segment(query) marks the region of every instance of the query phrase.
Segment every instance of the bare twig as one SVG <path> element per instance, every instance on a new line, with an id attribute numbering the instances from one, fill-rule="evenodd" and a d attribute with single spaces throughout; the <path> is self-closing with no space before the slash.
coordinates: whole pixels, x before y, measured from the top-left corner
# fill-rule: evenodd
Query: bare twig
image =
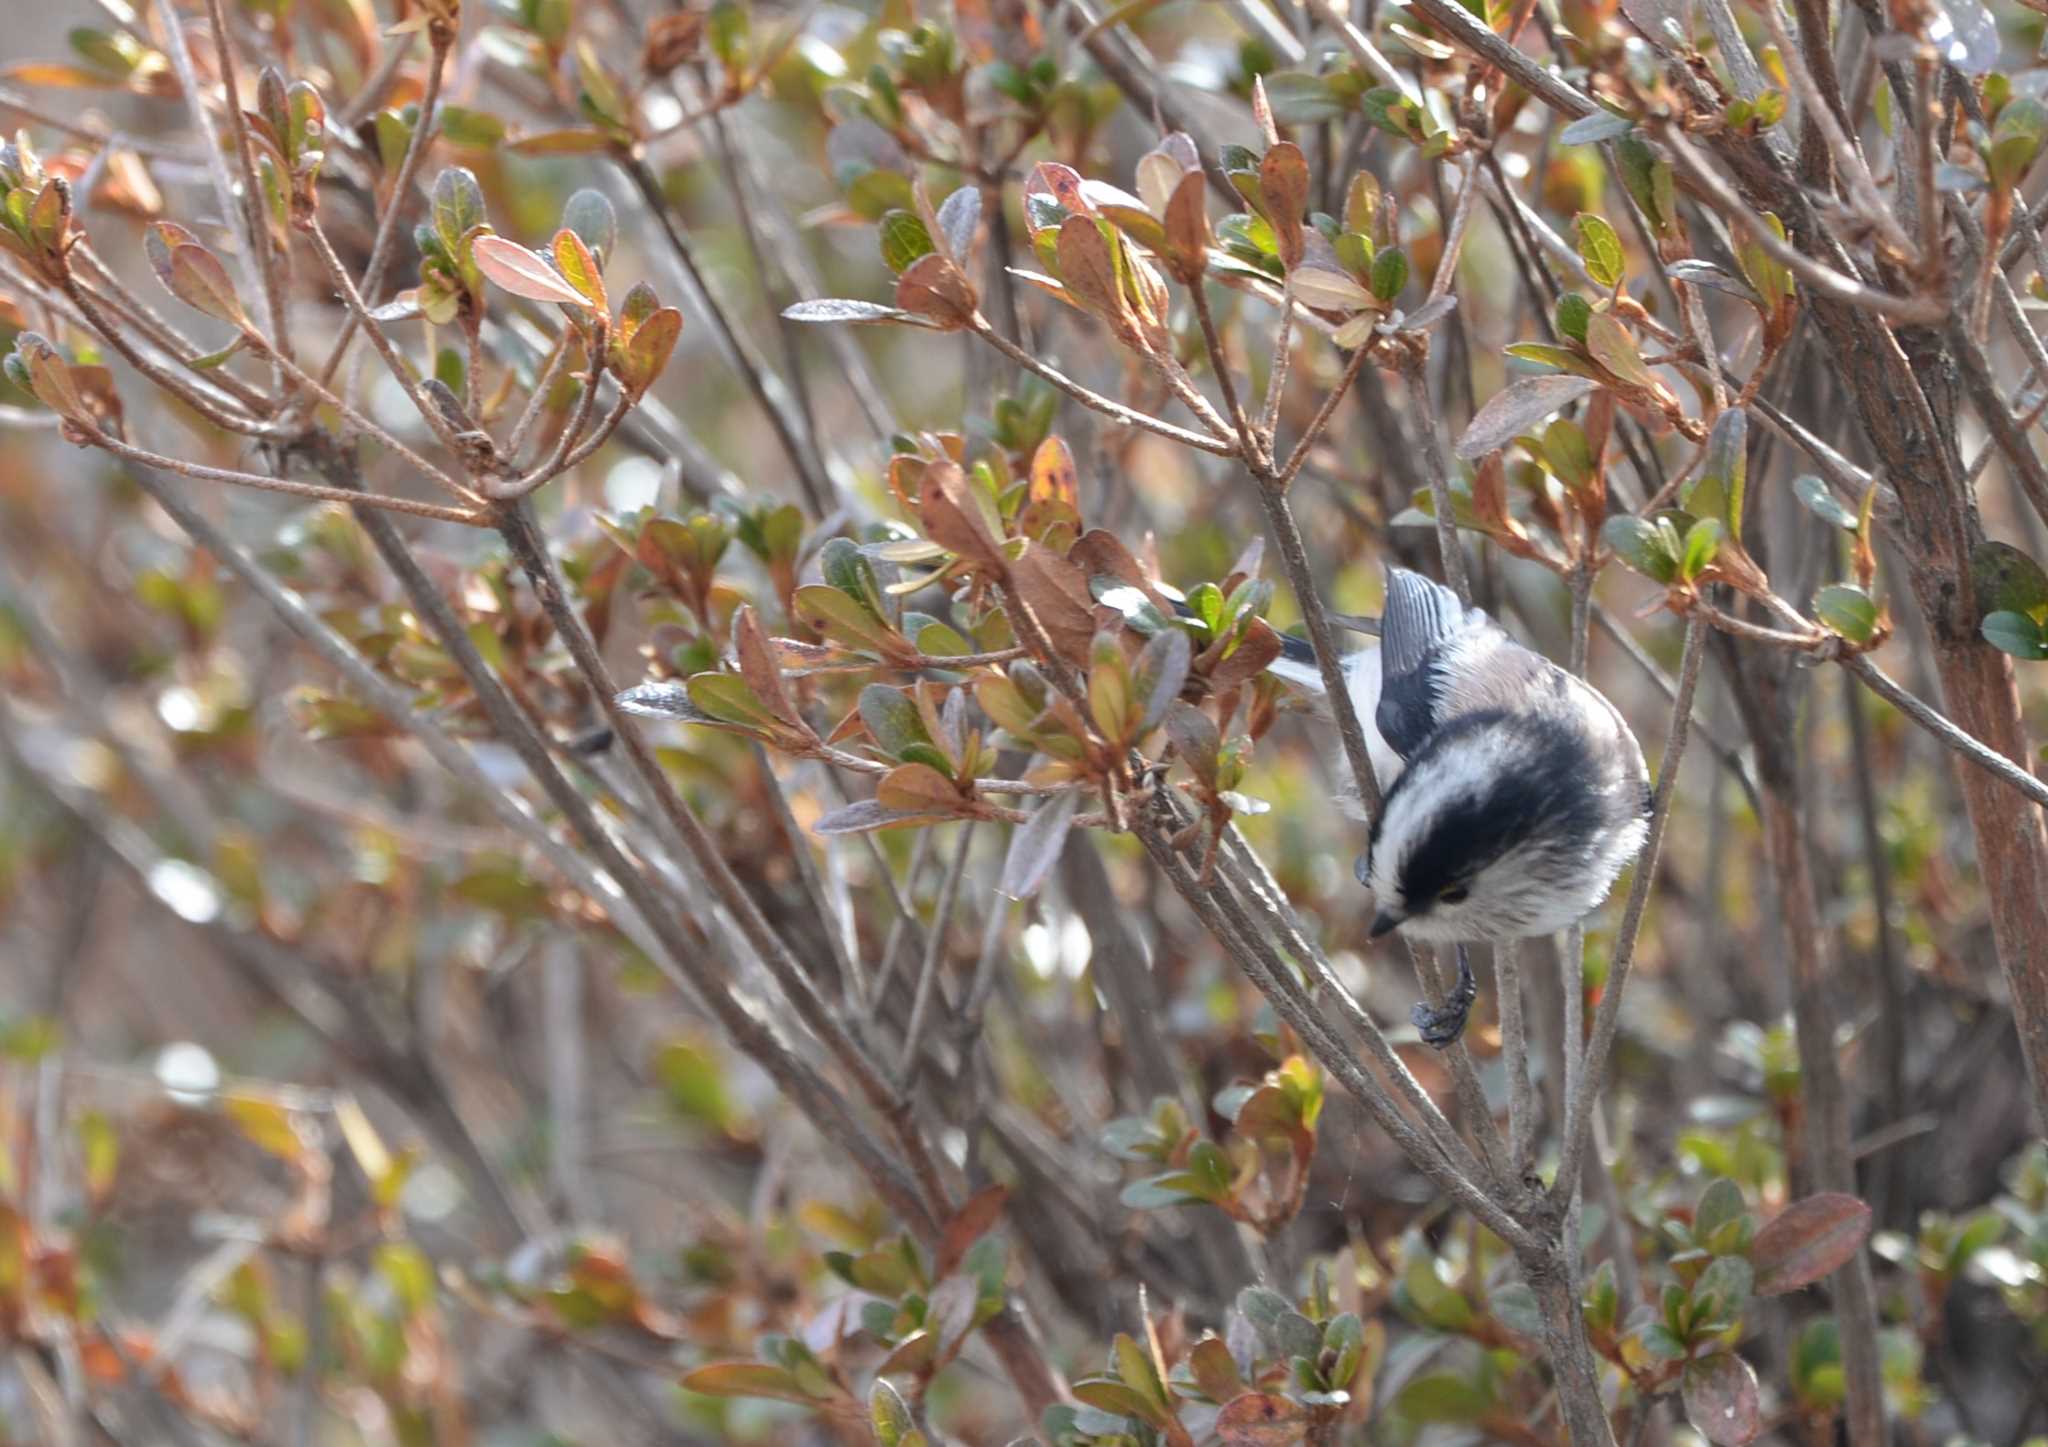
<path id="1" fill-rule="evenodd" d="M 1550 1192 L 1553 1199 L 1562 1202 L 1576 1187 L 1590 1132 L 1590 1118 L 1606 1085 L 1608 1063 L 1618 1024 L 1620 1003 L 1633 959 L 1690 729 L 1692 697 L 1697 685 L 1707 626 L 1697 615 L 1688 622 L 1683 657 L 1656 788 L 1648 836 L 1638 860 L 1594 1024 L 1578 1086 L 1567 1098 L 1558 1171 Z"/>

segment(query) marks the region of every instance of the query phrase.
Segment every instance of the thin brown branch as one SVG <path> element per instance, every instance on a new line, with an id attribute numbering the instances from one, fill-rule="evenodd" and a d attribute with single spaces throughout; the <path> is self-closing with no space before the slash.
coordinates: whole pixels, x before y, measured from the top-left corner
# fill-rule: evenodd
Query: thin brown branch
<path id="1" fill-rule="evenodd" d="M 448 56 L 456 37 L 452 26 L 445 21 L 431 20 L 428 26 L 430 53 L 429 67 L 412 134 L 388 193 L 358 291 L 374 307 L 393 253 L 393 240 L 438 121 L 438 103 Z M 358 322 L 354 311 L 344 322 L 332 351 L 318 375 L 323 386 L 330 385 L 345 356 Z"/>
<path id="2" fill-rule="evenodd" d="M 1014 363 L 1039 376 L 1082 404 L 1117 421 L 1218 456 L 1237 456 L 1238 444 L 1184 429 L 1110 399 L 1073 380 L 1002 336 L 984 317 L 977 313 L 969 327 Z"/>

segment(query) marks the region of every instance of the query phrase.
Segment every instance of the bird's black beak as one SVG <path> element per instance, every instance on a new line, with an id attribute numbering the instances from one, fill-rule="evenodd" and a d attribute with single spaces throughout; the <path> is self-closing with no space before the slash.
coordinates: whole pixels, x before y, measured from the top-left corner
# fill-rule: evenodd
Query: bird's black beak
<path id="1" fill-rule="evenodd" d="M 1374 939 L 1381 938 L 1397 928 L 1402 921 L 1384 910 L 1377 913 L 1369 931 L 1369 938 Z"/>

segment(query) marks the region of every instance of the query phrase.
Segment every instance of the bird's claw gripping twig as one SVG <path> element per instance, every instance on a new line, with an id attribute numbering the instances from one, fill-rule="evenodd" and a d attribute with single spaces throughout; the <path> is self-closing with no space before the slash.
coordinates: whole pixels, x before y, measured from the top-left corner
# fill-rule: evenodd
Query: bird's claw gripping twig
<path id="1" fill-rule="evenodd" d="M 1466 1026 L 1476 995 L 1476 981 L 1471 968 L 1466 945 L 1456 945 L 1458 977 L 1442 1005 L 1434 1008 L 1426 1002 L 1419 1002 L 1411 1009 L 1411 1019 L 1425 1043 L 1439 1050 L 1446 1048 L 1460 1038 Z"/>

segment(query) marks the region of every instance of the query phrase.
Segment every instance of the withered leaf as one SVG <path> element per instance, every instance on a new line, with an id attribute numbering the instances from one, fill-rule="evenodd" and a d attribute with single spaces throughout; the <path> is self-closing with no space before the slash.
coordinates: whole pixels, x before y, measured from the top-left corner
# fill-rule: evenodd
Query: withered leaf
<path id="1" fill-rule="evenodd" d="M 944 330 L 961 330 L 970 325 L 978 307 L 978 294 L 964 273 L 948 258 L 933 252 L 912 263 L 899 277 L 896 292 L 897 306 L 902 310 L 927 319 Z"/>
<path id="2" fill-rule="evenodd" d="M 1087 658 L 1095 630 L 1093 604 L 1085 576 L 1077 565 L 1035 545 L 1029 545 L 1010 567 L 1011 581 L 1019 596 L 1047 634 L 1056 651 L 1076 663 Z"/>
<path id="3" fill-rule="evenodd" d="M 918 495 L 918 511 L 926 536 L 968 561 L 992 570 L 1000 576 L 1007 567 L 1001 539 L 991 531 L 988 519 L 969 491 L 972 486 L 959 466 L 949 462 L 930 466 L 921 480 Z"/>

